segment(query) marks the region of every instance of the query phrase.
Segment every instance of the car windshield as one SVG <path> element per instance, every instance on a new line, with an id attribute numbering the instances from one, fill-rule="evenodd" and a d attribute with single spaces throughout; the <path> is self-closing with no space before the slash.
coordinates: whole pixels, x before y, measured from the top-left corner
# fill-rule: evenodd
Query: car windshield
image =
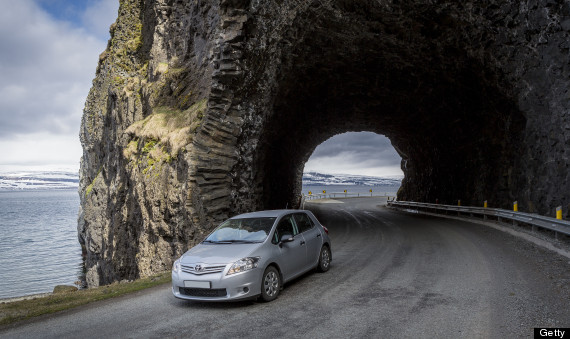
<path id="1" fill-rule="evenodd" d="M 266 217 L 264 218 L 251 218 L 229 219 L 223 223 L 217 228 L 203 241 L 206 243 L 238 243 L 261 242 L 265 240 L 269 234 L 276 218 L 272 217 Z"/>

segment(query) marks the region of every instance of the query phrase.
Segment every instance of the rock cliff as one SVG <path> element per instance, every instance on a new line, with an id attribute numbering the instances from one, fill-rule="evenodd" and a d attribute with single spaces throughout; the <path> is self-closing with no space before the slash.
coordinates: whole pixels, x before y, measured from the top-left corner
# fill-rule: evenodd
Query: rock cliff
<path id="1" fill-rule="evenodd" d="M 557 205 L 568 206 L 570 186 L 569 167 L 570 123 L 570 3 L 560 0 L 490 1 L 285 0 L 281 1 L 239 0 L 121 0 L 118 19 L 110 28 L 111 38 L 100 58 L 92 88 L 86 102 L 80 134 L 84 151 L 81 163 L 80 180 L 81 210 L 77 230 L 86 255 L 87 281 L 90 286 L 139 277 L 170 269 L 173 259 L 203 237 L 220 220 L 247 210 L 292 206 L 298 201 L 303 166 L 315 147 L 334 134 L 350 131 L 371 131 L 388 136 L 401 155 L 405 178 L 398 198 L 407 200 L 453 202 L 479 205 L 484 200 L 497 207 L 507 207 L 517 198 L 521 210 L 550 214 Z"/>

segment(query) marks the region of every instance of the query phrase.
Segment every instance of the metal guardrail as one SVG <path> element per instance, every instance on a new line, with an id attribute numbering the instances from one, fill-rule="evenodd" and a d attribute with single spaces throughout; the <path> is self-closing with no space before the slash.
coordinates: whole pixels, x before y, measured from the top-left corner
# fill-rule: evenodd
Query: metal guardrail
<path id="1" fill-rule="evenodd" d="M 397 196 L 388 195 L 386 192 L 383 196 L 382 194 L 374 195 L 371 193 L 363 193 L 333 192 L 330 193 L 321 193 L 306 195 L 308 194 L 302 194 L 299 204 L 299 208 L 304 209 L 305 207 L 305 202 L 312 200 L 320 199 L 333 198 L 344 198 L 365 197 L 385 197 L 389 202 L 390 199 L 395 200 Z"/>
<path id="2" fill-rule="evenodd" d="M 459 214 L 468 214 L 472 216 L 476 215 L 483 216 L 484 220 L 490 217 L 496 217 L 498 221 L 505 219 L 530 225 L 534 227 L 538 227 L 566 235 L 570 235 L 570 221 L 562 220 L 540 215 L 520 212 L 516 212 L 502 209 L 477 207 L 446 205 L 435 204 L 414 202 L 394 201 L 389 201 L 388 204 L 389 207 L 409 208 L 429 212 L 455 212 Z"/>
<path id="3" fill-rule="evenodd" d="M 395 196 L 385 193 L 383 194 L 379 192 L 377 193 L 371 193 L 365 192 L 361 193 L 335 192 L 328 193 L 314 193 L 310 195 L 303 194 L 304 200 L 309 200 L 329 198 L 338 198 L 361 197 L 385 197 L 395 199 Z"/>

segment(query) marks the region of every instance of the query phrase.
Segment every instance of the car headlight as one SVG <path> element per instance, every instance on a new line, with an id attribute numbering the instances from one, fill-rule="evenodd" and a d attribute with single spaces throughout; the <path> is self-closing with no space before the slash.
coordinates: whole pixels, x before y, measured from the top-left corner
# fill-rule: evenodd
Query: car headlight
<path id="1" fill-rule="evenodd" d="M 231 267 L 227 273 L 227 275 L 230 275 L 247 271 L 256 268 L 258 264 L 258 262 L 260 258 L 258 257 L 246 257 L 248 258 L 243 258 L 234 263 Z"/>
<path id="2" fill-rule="evenodd" d="M 180 261 L 178 260 L 176 260 L 173 265 L 172 270 L 173 273 L 178 273 L 180 270 Z"/>

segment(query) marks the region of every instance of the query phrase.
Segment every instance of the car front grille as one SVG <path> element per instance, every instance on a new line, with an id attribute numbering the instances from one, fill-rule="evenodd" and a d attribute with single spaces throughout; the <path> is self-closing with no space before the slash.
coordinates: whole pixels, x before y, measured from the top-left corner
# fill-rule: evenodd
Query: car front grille
<path id="1" fill-rule="evenodd" d="M 226 289 L 213 289 L 191 288 L 181 288 L 183 287 L 179 288 L 181 294 L 189 296 L 198 297 L 224 297 L 228 294 L 227 293 Z"/>
<path id="2" fill-rule="evenodd" d="M 181 271 L 187 273 L 193 274 L 196 275 L 200 275 L 214 273 L 219 273 L 223 271 L 227 265 L 181 265 Z M 199 269 L 196 268 L 200 266 Z"/>

